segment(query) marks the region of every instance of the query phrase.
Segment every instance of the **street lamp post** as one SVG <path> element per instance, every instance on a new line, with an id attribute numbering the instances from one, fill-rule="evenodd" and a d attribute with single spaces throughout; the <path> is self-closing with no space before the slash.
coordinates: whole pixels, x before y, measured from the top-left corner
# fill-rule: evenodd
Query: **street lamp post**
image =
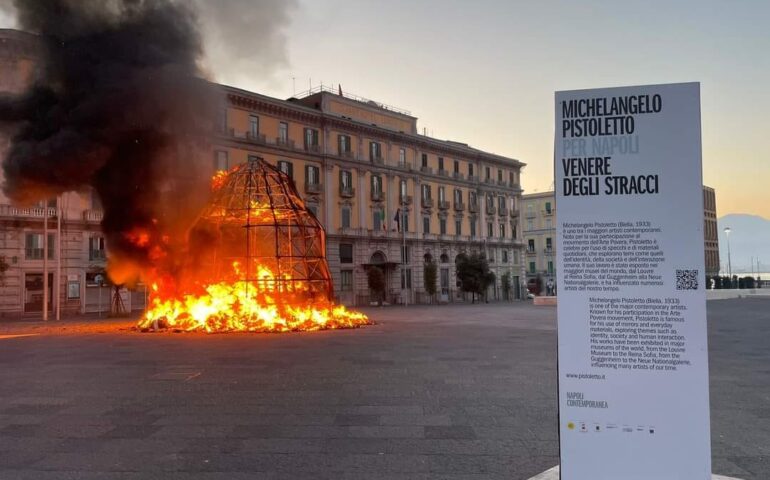
<path id="1" fill-rule="evenodd" d="M 731 287 L 733 282 L 732 278 L 731 259 L 730 243 L 729 238 L 730 238 L 731 228 L 729 227 L 725 227 L 724 230 L 725 233 L 727 238 L 728 256 L 728 275 L 730 279 L 730 283 Z"/>

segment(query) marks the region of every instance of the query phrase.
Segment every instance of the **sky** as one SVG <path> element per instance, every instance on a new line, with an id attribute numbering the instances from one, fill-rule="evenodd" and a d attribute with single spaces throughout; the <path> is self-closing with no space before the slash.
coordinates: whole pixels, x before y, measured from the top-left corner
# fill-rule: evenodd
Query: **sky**
<path id="1" fill-rule="evenodd" d="M 716 189 L 718 216 L 734 213 L 748 213 L 770 218 L 770 162 L 764 147 L 770 128 L 770 54 L 770 35 L 765 24 L 770 15 L 770 2 L 762 1 L 523 1 L 462 1 L 222 0 L 198 0 L 207 51 L 206 66 L 210 76 L 217 81 L 284 99 L 321 83 L 408 110 L 418 118 L 418 128 L 437 138 L 454 140 L 526 162 L 521 181 L 526 193 L 551 190 L 553 178 L 553 94 L 558 90 L 694 81 L 701 82 L 704 183 Z M 0 26 L 10 26 L 12 19 L 0 13 Z"/>

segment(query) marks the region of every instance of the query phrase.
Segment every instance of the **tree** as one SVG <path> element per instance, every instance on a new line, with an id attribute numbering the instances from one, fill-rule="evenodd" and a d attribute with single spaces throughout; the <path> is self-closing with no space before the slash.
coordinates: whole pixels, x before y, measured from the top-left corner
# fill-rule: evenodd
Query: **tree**
<path id="1" fill-rule="evenodd" d="M 423 278 L 424 288 L 425 292 L 429 295 L 432 303 L 437 290 L 436 284 L 437 280 L 437 267 L 435 261 L 430 261 L 425 263 L 424 268 L 424 273 Z"/>
<path id="2" fill-rule="evenodd" d="M 506 300 L 510 300 L 511 282 L 510 276 L 510 272 L 505 272 L 501 278 L 501 286 L 504 297 Z"/>
<path id="3" fill-rule="evenodd" d="M 472 303 L 475 303 L 476 295 L 482 295 L 490 284 L 493 283 L 495 278 L 493 273 L 489 271 L 488 263 L 484 257 L 475 253 L 469 256 L 463 254 L 458 257 L 456 267 L 461 291 L 472 293 Z"/>
<path id="4" fill-rule="evenodd" d="M 380 267 L 376 266 L 370 266 L 367 271 L 367 281 L 372 297 L 376 298 L 379 306 L 381 306 L 385 289 L 385 278 L 384 273 Z"/>

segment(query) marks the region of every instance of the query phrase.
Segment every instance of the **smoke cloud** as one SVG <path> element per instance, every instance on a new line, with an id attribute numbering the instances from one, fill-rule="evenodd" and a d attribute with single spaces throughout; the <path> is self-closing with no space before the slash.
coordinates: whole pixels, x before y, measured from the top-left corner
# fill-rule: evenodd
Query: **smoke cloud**
<path id="1" fill-rule="evenodd" d="M 38 34 L 43 45 L 42 76 L 24 95 L 0 97 L 0 132 L 12 138 L 3 163 L 5 194 L 15 202 L 27 203 L 53 195 L 90 186 L 98 191 L 104 210 L 103 228 L 110 251 L 109 274 L 118 283 L 133 281 L 139 272 L 162 265 L 170 273 L 183 245 L 184 233 L 206 200 L 207 180 L 200 174 L 202 162 L 210 162 L 207 140 L 221 105 L 218 92 L 203 80 L 199 65 L 203 51 L 197 16 L 185 3 L 169 0 L 16 0 L 17 27 Z"/>

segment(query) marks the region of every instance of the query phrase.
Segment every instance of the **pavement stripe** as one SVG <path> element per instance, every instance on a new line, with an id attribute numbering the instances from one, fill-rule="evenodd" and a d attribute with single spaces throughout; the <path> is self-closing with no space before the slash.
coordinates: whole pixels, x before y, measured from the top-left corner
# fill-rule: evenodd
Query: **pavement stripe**
<path id="1" fill-rule="evenodd" d="M 15 335 L 0 335 L 0 340 L 7 339 L 9 339 L 21 337 L 36 336 L 40 334 L 17 334 Z"/>

